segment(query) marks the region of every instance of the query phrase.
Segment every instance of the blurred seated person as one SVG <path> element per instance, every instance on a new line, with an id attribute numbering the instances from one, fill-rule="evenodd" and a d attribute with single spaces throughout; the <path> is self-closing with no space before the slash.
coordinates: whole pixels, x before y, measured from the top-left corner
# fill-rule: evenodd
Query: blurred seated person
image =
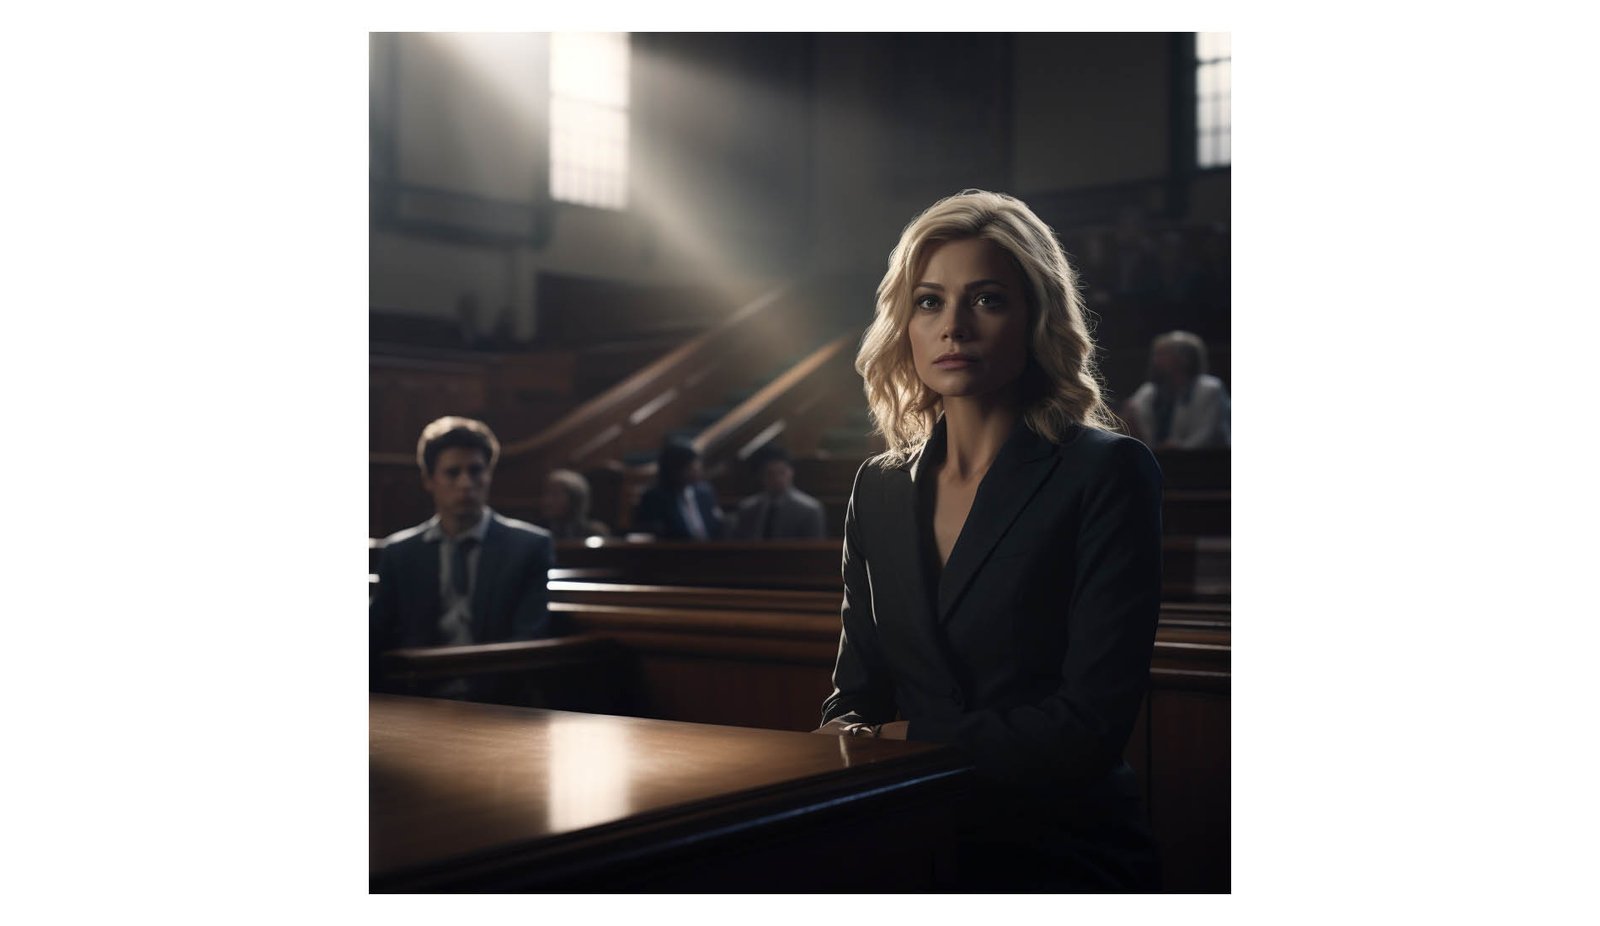
<path id="1" fill-rule="evenodd" d="M 423 523 L 389 536 L 382 550 L 377 591 L 369 604 L 369 662 L 374 690 L 385 688 L 375 674 L 377 655 L 398 648 L 466 645 L 541 638 L 555 635 L 547 603 L 547 573 L 553 562 L 553 542 L 547 530 L 496 514 L 486 504 L 499 446 L 497 439 L 484 422 L 448 415 L 427 425 L 420 436 L 417 455 L 423 488 L 432 496 L 436 514 Z M 476 698 L 483 690 L 473 679 L 444 681 L 426 693 L 444 697 Z"/>
<path id="2" fill-rule="evenodd" d="M 752 456 L 751 464 L 761 482 L 762 491 L 739 502 L 734 524 L 729 534 L 730 539 L 789 539 L 822 538 L 826 536 L 824 508 L 815 498 L 793 487 L 794 469 L 789 455 L 781 448 L 769 445 Z"/>
<path id="3" fill-rule="evenodd" d="M 589 518 L 591 491 L 588 481 L 580 474 L 572 470 L 558 469 L 549 474 L 539 501 L 541 520 L 540 525 L 549 531 L 554 540 L 585 539 L 592 536 L 607 537 L 610 532 L 604 523 Z"/>
<path id="4" fill-rule="evenodd" d="M 645 491 L 634 512 L 632 531 L 653 534 L 658 539 L 718 540 L 723 536 L 723 522 L 712 487 L 704 480 L 699 453 L 690 443 L 679 441 L 667 441 L 658 457 L 656 483 Z"/>
<path id="5" fill-rule="evenodd" d="M 1231 404 L 1226 388 L 1220 379 L 1207 373 L 1207 358 L 1205 344 L 1197 335 L 1184 331 L 1171 331 L 1156 337 L 1152 343 L 1148 378 L 1122 406 L 1121 415 L 1134 436 L 1154 449 L 1229 447 Z"/>

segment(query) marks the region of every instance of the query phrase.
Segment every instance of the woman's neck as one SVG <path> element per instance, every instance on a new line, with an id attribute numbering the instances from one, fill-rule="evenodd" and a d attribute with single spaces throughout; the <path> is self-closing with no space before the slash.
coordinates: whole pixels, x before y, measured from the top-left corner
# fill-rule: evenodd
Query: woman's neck
<path id="1" fill-rule="evenodd" d="M 1022 412 L 1015 397 L 945 397 L 944 414 L 946 429 L 946 452 L 942 472 L 945 477 L 960 480 L 980 478 L 987 470 L 1012 432 Z"/>

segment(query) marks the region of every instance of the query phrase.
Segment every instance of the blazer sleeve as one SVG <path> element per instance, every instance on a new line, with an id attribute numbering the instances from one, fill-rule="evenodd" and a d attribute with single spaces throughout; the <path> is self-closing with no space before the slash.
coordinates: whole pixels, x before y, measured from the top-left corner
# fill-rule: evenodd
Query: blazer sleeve
<path id="1" fill-rule="evenodd" d="M 548 608 L 548 573 L 554 562 L 553 542 L 548 535 L 536 534 L 531 536 L 532 550 L 530 561 L 522 577 L 523 582 L 512 617 L 512 640 L 540 639 L 557 635 L 557 629 Z"/>
<path id="2" fill-rule="evenodd" d="M 848 722 L 884 723 L 894 720 L 897 712 L 893 682 L 876 633 L 867 568 L 856 513 L 865 464 L 858 475 L 846 512 L 842 565 L 844 592 L 841 608 L 842 628 L 833 679 L 834 691 L 823 702 L 822 725 L 836 719 Z"/>
<path id="3" fill-rule="evenodd" d="M 1081 506 L 1072 595 L 1065 612 L 1068 641 L 1056 690 L 1042 700 L 1008 709 L 978 710 L 913 719 L 907 738 L 958 743 L 972 756 L 980 771 L 999 780 L 1024 786 L 1049 786 L 1101 778 L 1119 763 L 1146 689 L 1160 604 L 1161 574 L 1161 489 L 1159 468 L 1149 450 L 1136 440 L 1119 439 L 1088 482 Z"/>
<path id="4" fill-rule="evenodd" d="M 388 547 L 380 556 L 377 590 L 369 602 L 369 690 L 377 691 L 386 689 L 378 670 L 378 658 L 383 652 L 394 648 L 399 632 L 398 582 L 397 551 Z"/>

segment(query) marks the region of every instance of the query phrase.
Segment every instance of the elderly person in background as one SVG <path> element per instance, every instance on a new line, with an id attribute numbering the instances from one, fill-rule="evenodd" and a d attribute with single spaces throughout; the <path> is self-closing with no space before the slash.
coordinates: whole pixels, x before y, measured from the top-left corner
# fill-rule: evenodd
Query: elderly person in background
<path id="1" fill-rule="evenodd" d="M 1205 344 L 1197 335 L 1183 331 L 1171 331 L 1156 337 L 1152 343 L 1148 381 L 1140 386 L 1120 410 L 1133 435 L 1154 449 L 1225 447 L 1230 444 L 1230 401 L 1226 388 L 1219 378 L 1208 374 Z"/>
<path id="2" fill-rule="evenodd" d="M 549 474 L 539 501 L 541 523 L 556 540 L 585 539 L 592 536 L 607 537 L 610 532 L 604 523 L 589 518 L 591 491 L 587 480 L 574 470 L 558 469 Z"/>

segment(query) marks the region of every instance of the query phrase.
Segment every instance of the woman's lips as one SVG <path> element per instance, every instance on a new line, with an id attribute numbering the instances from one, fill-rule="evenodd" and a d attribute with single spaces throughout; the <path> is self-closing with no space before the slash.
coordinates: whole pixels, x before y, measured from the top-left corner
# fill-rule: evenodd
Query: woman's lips
<path id="1" fill-rule="evenodd" d="M 947 356 L 935 360 L 933 365 L 937 368 L 944 369 L 962 369 L 971 366 L 977 362 L 976 358 L 963 356 Z"/>

